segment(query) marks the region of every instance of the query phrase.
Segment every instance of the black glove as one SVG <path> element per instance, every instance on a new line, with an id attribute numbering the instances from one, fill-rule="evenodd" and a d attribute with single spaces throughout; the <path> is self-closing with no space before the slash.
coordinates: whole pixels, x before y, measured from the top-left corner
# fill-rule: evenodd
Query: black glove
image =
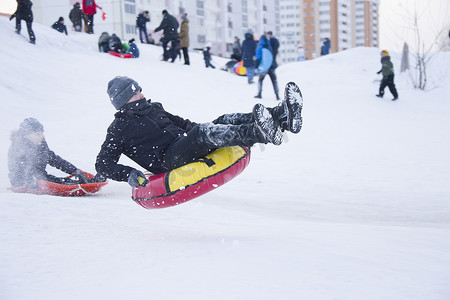
<path id="1" fill-rule="evenodd" d="M 11 16 L 9 19 L 10 21 L 15 18 L 16 14 L 15 13 L 12 15 Z"/>
<path id="2" fill-rule="evenodd" d="M 104 182 L 108 179 L 106 177 L 101 174 L 97 173 L 93 178 L 89 179 L 88 178 L 88 183 L 93 183 Z"/>
<path id="3" fill-rule="evenodd" d="M 82 171 L 83 170 L 77 169 L 74 174 L 77 176 L 81 183 L 83 183 L 83 184 L 88 182 L 88 180 L 86 176 Z"/>
<path id="4" fill-rule="evenodd" d="M 381 70 L 376 73 L 379 74 L 383 71 Z"/>
<path id="5" fill-rule="evenodd" d="M 129 185 L 133 187 L 141 186 L 145 187 L 149 181 L 148 181 L 143 173 L 144 172 L 138 171 L 140 170 L 133 169 L 130 173 L 128 180 Z"/>

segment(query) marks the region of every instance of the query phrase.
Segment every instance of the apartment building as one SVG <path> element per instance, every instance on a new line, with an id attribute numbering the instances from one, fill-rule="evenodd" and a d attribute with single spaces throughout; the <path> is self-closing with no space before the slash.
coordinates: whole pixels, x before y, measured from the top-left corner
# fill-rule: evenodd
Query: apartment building
<path id="1" fill-rule="evenodd" d="M 331 52 L 337 52 L 358 46 L 367 46 L 378 47 L 378 0 L 280 0 L 281 38 L 280 61 L 283 63 L 304 59 L 312 59 L 320 56 L 322 42 L 325 37 L 331 39 Z"/>

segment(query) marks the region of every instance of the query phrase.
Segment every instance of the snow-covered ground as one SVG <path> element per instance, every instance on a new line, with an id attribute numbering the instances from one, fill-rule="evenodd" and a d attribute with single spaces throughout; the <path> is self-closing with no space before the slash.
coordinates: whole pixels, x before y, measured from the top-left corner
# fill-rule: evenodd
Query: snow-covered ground
<path id="1" fill-rule="evenodd" d="M 75 198 L 10 193 L 6 160 L 10 134 L 25 117 L 35 117 L 43 123 L 47 141 L 51 149 L 80 168 L 93 173 L 95 159 L 115 111 L 106 94 L 107 82 L 117 75 L 127 75 L 138 81 L 146 97 L 162 103 L 168 111 L 199 122 L 206 122 L 226 112 L 249 112 L 255 103 L 256 85 L 248 85 L 245 78 L 218 70 L 228 60 L 215 57 L 213 62 L 218 69 L 206 69 L 200 54 L 191 52 L 191 66 L 160 62 L 160 47 L 138 44 L 142 58 L 130 60 L 121 59 L 97 52 L 97 36 L 71 32 L 66 36 L 40 24 L 34 24 L 38 44 L 29 45 L 25 27 L 21 37 L 14 33 L 14 23 L 0 16 L 0 89 L 2 113 L 0 136 L 0 230 L 0 300 L 115 299 L 343 299 L 450 300 L 450 74 L 446 73 L 450 62 L 449 53 L 440 54 L 429 72 L 440 79 L 438 88 L 428 92 L 413 90 L 407 76 L 399 74 L 400 56 L 392 54 L 400 100 L 392 103 L 388 89 L 384 100 L 374 97 L 378 89 L 379 49 L 358 48 L 310 61 L 280 66 L 277 70 L 280 87 L 293 80 L 301 87 L 304 97 L 304 127 L 299 135 L 288 134 L 286 143 L 280 146 L 253 147 L 251 164 L 241 175 L 223 187 L 182 205 L 160 210 L 146 210 L 131 201 L 131 190 L 128 183 L 111 182 L 94 196 Z M 268 106 L 276 105 L 270 80 L 265 78 L 262 103 Z M 122 163 L 133 165 L 128 159 Z"/>

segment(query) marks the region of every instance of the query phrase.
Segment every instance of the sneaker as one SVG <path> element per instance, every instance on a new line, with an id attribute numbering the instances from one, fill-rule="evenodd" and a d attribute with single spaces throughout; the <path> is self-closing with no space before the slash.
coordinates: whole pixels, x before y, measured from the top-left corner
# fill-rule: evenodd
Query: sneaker
<path id="1" fill-rule="evenodd" d="M 302 127 L 302 118 L 301 114 L 303 105 L 303 100 L 301 92 L 298 86 L 294 82 L 290 82 L 286 85 L 285 90 L 284 99 L 281 104 L 283 108 L 283 113 L 280 117 L 280 119 L 284 120 L 286 129 L 294 133 L 299 133 Z"/>
<path id="2" fill-rule="evenodd" d="M 266 140 L 271 143 L 275 145 L 280 145 L 283 141 L 283 137 L 281 129 L 278 123 L 273 118 L 269 111 L 264 105 L 260 104 L 256 104 L 253 108 L 253 114 L 257 127 Z"/>
<path id="3" fill-rule="evenodd" d="M 253 97 L 256 98 L 261 99 L 262 97 L 263 96 L 259 93 L 255 96 Z"/>

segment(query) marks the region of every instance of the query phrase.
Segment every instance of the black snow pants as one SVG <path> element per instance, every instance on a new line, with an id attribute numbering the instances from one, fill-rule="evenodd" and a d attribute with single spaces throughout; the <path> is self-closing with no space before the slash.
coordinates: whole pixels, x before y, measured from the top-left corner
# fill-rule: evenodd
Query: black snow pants
<path id="1" fill-rule="evenodd" d="M 25 20 L 29 36 L 31 42 L 35 42 L 36 38 L 33 30 L 32 29 L 32 20 Z M 21 28 L 21 22 L 23 20 L 19 18 L 21 17 L 16 16 L 16 32 L 20 34 Z"/>
<path id="2" fill-rule="evenodd" d="M 234 146 L 245 146 L 250 147 L 257 143 L 267 143 L 264 137 L 259 131 L 255 124 L 253 114 L 234 113 L 223 115 L 215 120 L 211 123 L 205 123 L 196 125 L 185 135 L 180 137 L 166 150 L 163 160 L 163 165 L 166 169 L 171 170 L 192 162 L 208 154 L 218 148 Z"/>
<path id="3" fill-rule="evenodd" d="M 259 75 L 258 86 L 258 94 L 261 95 L 262 93 L 263 81 L 266 75 L 268 74 L 270 78 L 271 79 L 275 94 L 278 96 L 279 92 L 278 84 L 277 79 L 275 72 L 275 69 L 270 68 L 268 72 Z"/>
<path id="4" fill-rule="evenodd" d="M 384 90 L 386 87 L 387 85 L 394 98 L 398 98 L 398 94 L 394 83 L 394 74 L 390 74 L 392 75 L 385 77 L 384 76 L 380 84 L 379 91 L 379 95 L 383 96 L 384 94 Z"/>

